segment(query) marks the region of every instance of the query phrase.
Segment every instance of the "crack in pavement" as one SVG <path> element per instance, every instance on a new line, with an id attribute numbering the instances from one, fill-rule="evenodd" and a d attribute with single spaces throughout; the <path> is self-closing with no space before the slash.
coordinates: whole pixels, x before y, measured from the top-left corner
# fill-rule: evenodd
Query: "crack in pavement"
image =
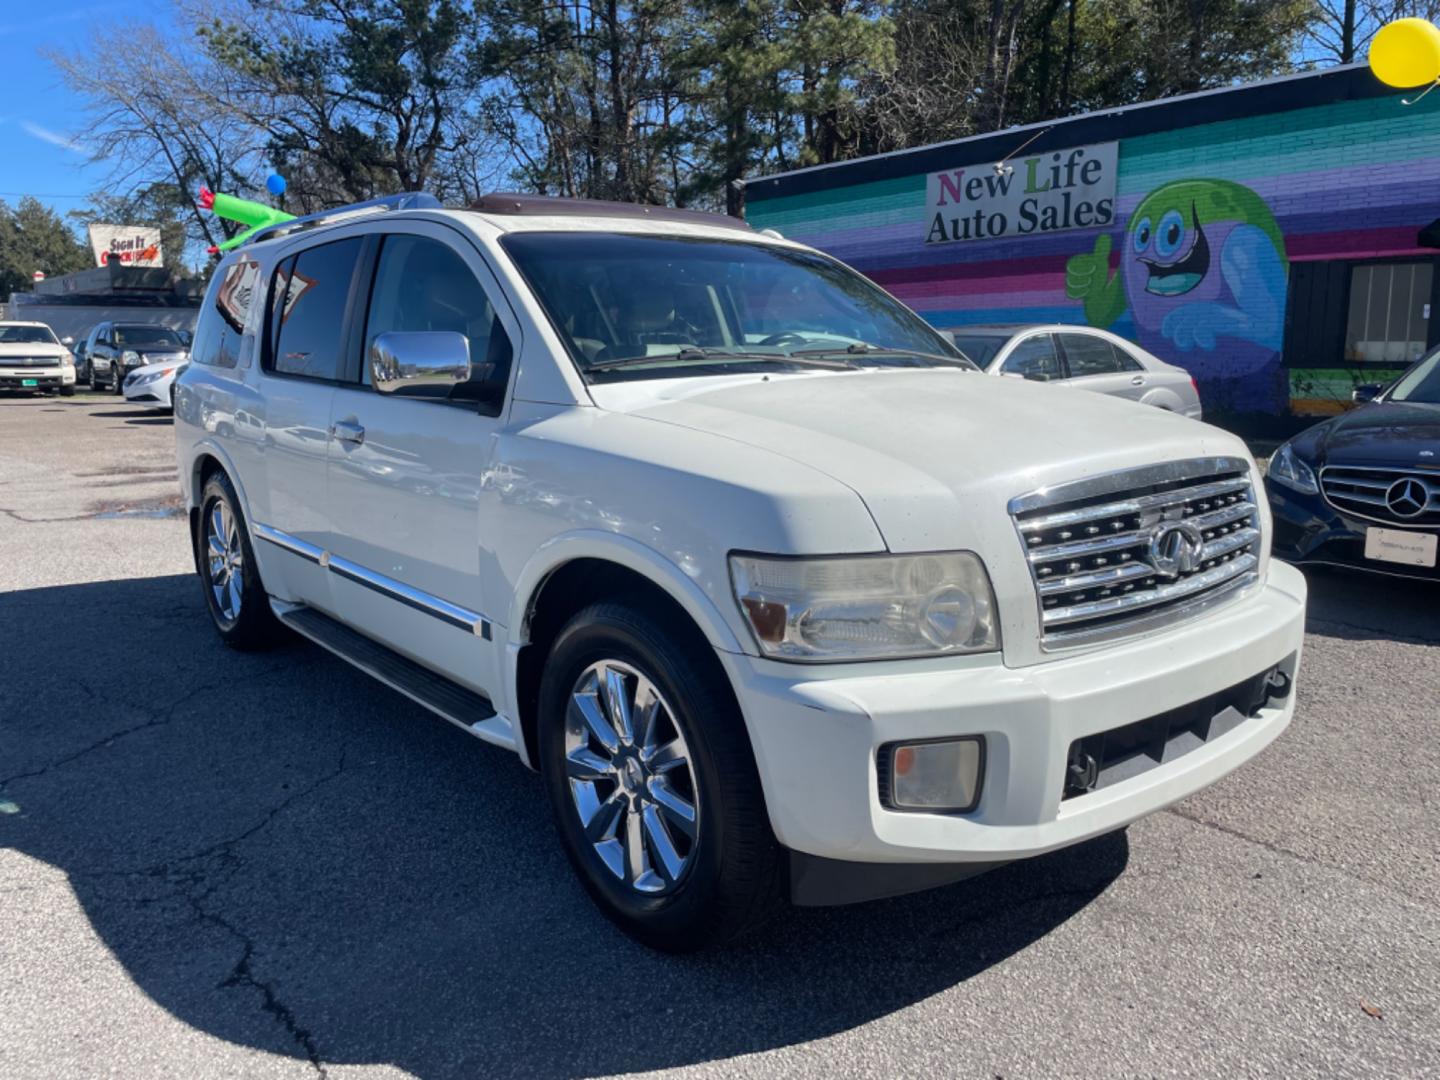
<path id="1" fill-rule="evenodd" d="M 258 951 L 256 939 L 207 903 L 240 868 L 244 860 L 235 848 L 270 825 L 286 809 L 343 775 L 348 770 L 348 748 L 342 747 L 339 760 L 332 770 L 267 810 L 262 819 L 234 836 L 221 840 L 199 851 L 136 870 L 72 872 L 71 877 L 95 878 L 118 877 L 160 878 L 175 887 L 159 895 L 141 898 L 105 897 L 108 902 L 123 901 L 143 908 L 174 900 L 183 900 L 193 913 L 196 921 L 222 930 L 241 945 L 241 955 L 217 986 L 223 989 L 239 987 L 252 989 L 260 993 L 260 1009 L 279 1023 L 321 1077 L 328 1076 L 314 1033 L 300 1022 L 293 1009 L 284 1002 L 273 982 L 260 978 L 254 966 Z M 177 869 L 187 863 L 201 864 L 189 869 Z"/>
<path id="2" fill-rule="evenodd" d="M 1350 880 L 1372 888 L 1378 888 L 1395 896 L 1410 900 L 1423 907 L 1434 908 L 1440 906 L 1410 892 L 1393 888 L 1387 883 L 1355 873 L 1343 866 L 1314 858 L 1262 839 L 1248 835 L 1232 827 L 1208 820 L 1174 806 L 1162 808 L 1160 812 L 1171 815 L 1205 828 L 1310 866 L 1332 871 Z"/>
<path id="3" fill-rule="evenodd" d="M 220 689 L 225 685 L 233 685 L 269 675 L 281 670 L 284 665 L 277 665 L 262 672 L 221 683 L 206 684 L 194 688 L 170 704 L 153 710 L 150 719 L 112 733 L 83 748 L 63 756 L 37 768 L 0 778 L 0 791 L 15 782 L 39 777 L 84 757 L 95 751 L 105 748 L 132 734 L 167 724 L 175 719 L 174 713 L 183 705 L 203 693 Z M 145 705 L 131 705 L 144 711 Z"/>

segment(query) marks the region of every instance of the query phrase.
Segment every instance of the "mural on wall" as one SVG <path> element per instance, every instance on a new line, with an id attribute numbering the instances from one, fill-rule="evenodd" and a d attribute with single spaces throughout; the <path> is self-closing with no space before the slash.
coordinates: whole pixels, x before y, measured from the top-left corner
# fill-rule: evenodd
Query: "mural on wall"
<path id="1" fill-rule="evenodd" d="M 1108 329 L 1129 310 L 1139 345 L 1169 361 L 1182 364 L 1203 381 L 1224 386 L 1232 400 L 1244 393 L 1247 403 L 1267 402 L 1283 392 L 1283 381 L 1277 379 L 1284 326 L 1288 267 L 1282 234 L 1269 208 L 1255 192 L 1241 184 L 1217 179 L 1189 179 L 1167 183 L 1151 191 L 1131 214 L 1122 239 L 1119 270 L 1109 271 L 1112 237 L 1101 233 L 1091 252 L 1073 256 L 1066 262 L 1066 296 L 1083 302 L 1087 322 Z"/>

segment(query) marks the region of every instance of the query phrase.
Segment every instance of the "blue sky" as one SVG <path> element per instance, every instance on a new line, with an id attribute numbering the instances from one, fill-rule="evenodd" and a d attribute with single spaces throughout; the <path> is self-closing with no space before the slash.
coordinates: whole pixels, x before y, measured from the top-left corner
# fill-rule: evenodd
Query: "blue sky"
<path id="1" fill-rule="evenodd" d="M 68 91 L 40 51 L 47 48 L 82 52 L 92 25 L 101 21 L 169 23 L 171 10 L 170 0 L 127 0 L 123 3 L 98 3 L 94 0 L 0 0 L 0 56 L 6 72 L 7 93 L 0 100 L 0 197 L 13 205 L 21 195 L 33 194 L 62 213 L 85 204 L 86 197 L 102 185 L 110 170 L 103 164 L 87 164 L 88 155 L 69 138 L 86 122 L 82 101 Z"/>

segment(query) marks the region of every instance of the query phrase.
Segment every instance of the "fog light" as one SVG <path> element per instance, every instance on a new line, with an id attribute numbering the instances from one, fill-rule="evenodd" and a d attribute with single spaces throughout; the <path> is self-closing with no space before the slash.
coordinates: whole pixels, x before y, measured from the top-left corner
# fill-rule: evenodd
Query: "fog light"
<path id="1" fill-rule="evenodd" d="M 880 762 L 884 781 L 888 781 L 888 804 L 897 809 L 965 812 L 974 809 L 978 803 L 983 767 L 983 741 L 978 735 L 963 738 L 892 744 L 882 749 Z"/>

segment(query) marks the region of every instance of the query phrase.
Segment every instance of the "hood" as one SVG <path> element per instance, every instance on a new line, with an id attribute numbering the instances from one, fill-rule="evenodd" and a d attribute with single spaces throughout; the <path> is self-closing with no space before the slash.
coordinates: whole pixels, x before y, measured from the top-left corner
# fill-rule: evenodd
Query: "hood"
<path id="1" fill-rule="evenodd" d="M 118 347 L 121 352 L 133 352 L 139 355 L 146 364 L 179 362 L 188 359 L 188 352 L 182 346 L 168 345 L 147 345 L 138 346 L 126 345 Z"/>
<path id="2" fill-rule="evenodd" d="M 1147 464 L 1212 455 L 1249 456 L 1242 441 L 1209 425 L 1127 401 L 1065 387 L 947 370 L 887 370 L 627 381 L 590 387 L 598 406 L 733 439 L 805 464 L 851 487 L 865 503 L 891 551 L 921 551 L 969 547 L 998 524 L 1015 543 L 1005 510 L 1011 498 L 1055 483 Z"/>
<path id="3" fill-rule="evenodd" d="M 69 350 L 63 345 L 51 343 L 23 342 L 0 342 L 0 359 L 23 357 L 63 357 L 69 355 Z"/>
<path id="4" fill-rule="evenodd" d="M 1318 458 L 1321 464 L 1338 465 L 1411 465 L 1419 463 L 1440 464 L 1440 406 L 1415 403 L 1393 402 L 1378 402 L 1365 405 L 1318 426 L 1306 441 L 1310 446 L 1297 446 L 1302 451 L 1314 447 L 1309 456 Z M 1421 456 L 1428 449 L 1434 456 Z"/>
<path id="5" fill-rule="evenodd" d="M 162 371 L 169 367 L 178 369 L 188 362 L 188 358 L 182 353 L 166 359 L 150 361 L 150 357 L 146 357 L 148 362 L 132 369 L 133 375 L 140 376 Z"/>

